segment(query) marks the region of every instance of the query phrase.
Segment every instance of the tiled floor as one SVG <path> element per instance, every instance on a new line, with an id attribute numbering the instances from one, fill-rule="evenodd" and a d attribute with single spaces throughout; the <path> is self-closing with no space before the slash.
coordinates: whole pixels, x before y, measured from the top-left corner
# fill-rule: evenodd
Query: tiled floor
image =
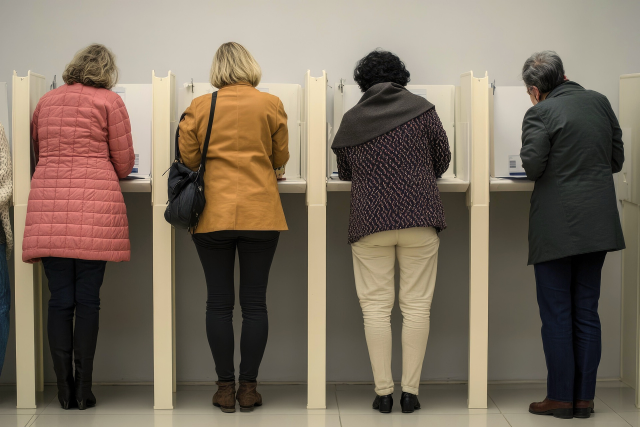
<path id="1" fill-rule="evenodd" d="M 401 427 L 409 426 L 492 427 L 580 426 L 585 427 L 640 427 L 640 411 L 634 405 L 635 391 L 618 382 L 606 382 L 598 384 L 595 415 L 588 420 L 560 420 L 549 417 L 535 416 L 528 413 L 528 406 L 531 401 L 543 399 L 545 392 L 544 384 L 493 385 L 489 389 L 488 410 L 469 410 L 466 406 L 466 385 L 423 385 L 420 391 L 421 410 L 413 414 L 402 414 L 397 403 L 400 393 L 396 392 L 396 403 L 392 415 L 383 415 L 370 408 L 374 396 L 372 385 L 329 385 L 327 395 L 327 410 L 306 410 L 306 387 L 294 385 L 262 385 L 258 388 L 263 395 L 265 404 L 251 413 L 224 414 L 210 404 L 215 387 L 205 386 L 179 386 L 174 410 L 153 410 L 153 391 L 151 386 L 95 386 L 94 391 L 98 399 L 98 407 L 84 411 L 59 409 L 54 387 L 48 387 L 38 398 L 38 408 L 34 410 L 16 410 L 15 387 L 0 387 L 0 426 L 5 427 L 110 427 L 208 427 L 212 426 L 229 427 L 261 426 L 270 427 Z"/>

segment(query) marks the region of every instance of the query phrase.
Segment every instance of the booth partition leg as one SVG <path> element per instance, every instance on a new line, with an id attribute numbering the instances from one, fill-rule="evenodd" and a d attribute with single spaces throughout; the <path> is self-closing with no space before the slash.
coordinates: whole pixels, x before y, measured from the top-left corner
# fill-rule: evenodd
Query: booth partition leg
<path id="1" fill-rule="evenodd" d="M 470 207 L 470 290 L 469 313 L 469 385 L 468 408 L 473 409 L 487 409 L 488 349 L 488 269 L 489 229 L 489 207 L 485 205 L 475 205 Z"/>
<path id="2" fill-rule="evenodd" d="M 42 285 L 43 269 L 42 264 L 39 263 L 34 266 L 34 283 L 35 305 L 35 348 L 36 391 L 40 392 L 44 392 L 44 379 L 43 356 L 44 347 L 43 346 L 43 321 L 42 298 Z"/>
<path id="3" fill-rule="evenodd" d="M 175 377 L 174 301 L 173 258 L 174 245 L 172 228 L 164 219 L 165 206 L 161 205 L 153 207 L 153 311 L 154 333 L 154 409 L 173 409 L 173 394 L 175 387 Z"/>
<path id="4" fill-rule="evenodd" d="M 17 393 L 17 409 L 36 409 L 36 339 L 35 330 L 36 318 L 35 313 L 36 299 L 34 271 L 34 266 L 22 262 L 21 258 L 23 237 L 25 225 L 27 205 L 15 205 L 14 209 L 15 251 L 15 316 L 16 348 L 16 371 Z"/>
<path id="5" fill-rule="evenodd" d="M 312 205 L 308 207 L 308 288 L 308 409 L 319 409 L 326 408 L 326 205 Z"/>

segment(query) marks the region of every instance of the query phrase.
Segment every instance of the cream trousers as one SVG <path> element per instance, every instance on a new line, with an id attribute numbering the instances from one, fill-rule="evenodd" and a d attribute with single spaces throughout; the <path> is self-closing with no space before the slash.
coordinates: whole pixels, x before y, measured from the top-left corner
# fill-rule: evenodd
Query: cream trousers
<path id="1" fill-rule="evenodd" d="M 396 256 L 400 266 L 399 303 L 403 317 L 402 340 L 403 367 L 402 378 L 402 391 L 417 395 L 430 326 L 430 309 L 436 281 L 439 238 L 434 228 L 421 227 L 400 230 L 384 231 L 367 236 L 352 244 L 353 259 L 356 288 L 363 313 L 365 334 L 371 362 L 375 384 L 375 390 L 378 395 L 387 395 L 393 393 L 394 385 L 391 369 L 392 349 L 392 336 L 390 319 L 395 297 L 394 273 Z"/>

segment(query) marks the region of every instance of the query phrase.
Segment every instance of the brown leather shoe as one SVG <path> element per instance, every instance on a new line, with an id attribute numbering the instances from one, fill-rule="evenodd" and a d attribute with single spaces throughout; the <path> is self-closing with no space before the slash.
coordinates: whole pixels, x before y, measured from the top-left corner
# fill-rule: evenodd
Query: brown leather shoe
<path id="1" fill-rule="evenodd" d="M 235 382 L 219 382 L 219 381 L 215 384 L 219 387 L 212 399 L 212 404 L 215 406 L 220 408 L 222 412 L 227 413 L 235 413 L 235 396 L 236 398 Z"/>
<path id="2" fill-rule="evenodd" d="M 574 402 L 574 417 L 579 418 L 589 418 L 591 414 L 595 412 L 594 409 L 594 400 L 585 401 L 587 400 L 578 400 Z"/>
<path id="3" fill-rule="evenodd" d="M 241 412 L 251 412 L 254 407 L 262 406 L 262 398 L 260 394 L 256 391 L 257 382 L 240 382 L 236 397 L 240 406 Z"/>
<path id="4" fill-rule="evenodd" d="M 535 402 L 530 405 L 529 412 L 536 415 L 552 415 L 556 418 L 566 419 L 570 419 L 574 417 L 573 402 L 561 402 L 552 400 L 545 398 L 544 402 Z"/>

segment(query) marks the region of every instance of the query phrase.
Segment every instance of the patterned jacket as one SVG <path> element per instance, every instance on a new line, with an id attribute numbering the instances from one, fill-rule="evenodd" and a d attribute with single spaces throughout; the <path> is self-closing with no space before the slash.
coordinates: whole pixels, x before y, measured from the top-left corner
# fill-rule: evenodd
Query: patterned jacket
<path id="1" fill-rule="evenodd" d="M 9 260 L 13 249 L 13 237 L 9 214 L 9 209 L 13 191 L 12 165 L 9 146 L 4 127 L 0 123 L 0 218 L 2 230 L 4 237 L 4 241 L 6 244 L 6 255 Z"/>
<path id="2" fill-rule="evenodd" d="M 444 212 L 436 180 L 448 169 L 451 158 L 451 154 L 447 137 L 441 122 L 434 108 L 389 132 L 361 145 L 335 149 L 338 161 L 339 176 L 341 180 L 352 181 L 350 219 L 349 223 L 348 242 L 353 243 L 368 235 L 379 232 L 417 227 L 433 227 L 440 231 L 446 228 Z"/>

